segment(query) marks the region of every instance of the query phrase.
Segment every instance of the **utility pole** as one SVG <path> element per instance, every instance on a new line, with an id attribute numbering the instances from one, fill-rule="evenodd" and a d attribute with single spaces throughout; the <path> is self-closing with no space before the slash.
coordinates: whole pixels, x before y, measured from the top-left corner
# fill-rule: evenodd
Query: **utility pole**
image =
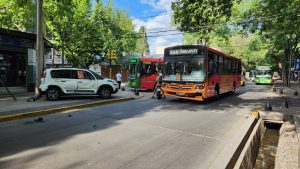
<path id="1" fill-rule="evenodd" d="M 62 59 L 61 57 L 62 61 L 62 67 L 64 67 L 64 40 L 62 40 Z"/>
<path id="2" fill-rule="evenodd" d="M 112 76 L 112 51 L 110 48 L 108 54 L 109 60 L 110 64 L 109 62 L 109 69 L 110 67 L 109 72 L 109 77 L 111 80 Z"/>
<path id="3" fill-rule="evenodd" d="M 42 27 L 43 19 L 43 10 L 42 8 L 43 0 L 36 0 L 37 4 L 37 30 L 36 47 L 37 51 L 36 60 L 36 66 L 35 85 L 35 99 L 38 99 L 41 95 L 40 91 L 39 90 L 41 74 L 42 74 L 43 63 L 44 52 L 43 33 L 43 25 Z"/>

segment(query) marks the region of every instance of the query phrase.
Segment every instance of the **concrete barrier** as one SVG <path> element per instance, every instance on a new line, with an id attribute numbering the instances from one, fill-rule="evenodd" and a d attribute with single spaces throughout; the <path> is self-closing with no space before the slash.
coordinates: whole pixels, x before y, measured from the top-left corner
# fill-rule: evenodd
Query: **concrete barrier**
<path id="1" fill-rule="evenodd" d="M 256 159 L 258 154 L 261 143 L 265 130 L 264 124 L 261 118 L 257 121 L 257 122 L 250 135 L 243 149 L 240 154 L 238 159 L 234 167 L 234 169 L 245 169 L 254 168 Z"/>
<path id="2" fill-rule="evenodd" d="M 260 146 L 265 130 L 264 124 L 262 119 L 258 111 L 253 111 L 246 121 L 244 121 L 242 126 L 237 130 L 236 134 L 226 141 L 228 144 L 224 148 L 224 149 L 212 164 L 210 167 L 212 169 L 218 169 L 222 168 L 229 169 L 246 169 L 253 168 L 259 151 Z"/>
<path id="3" fill-rule="evenodd" d="M 295 124 L 289 121 L 288 121 L 284 123 L 283 124 L 280 129 L 280 133 L 278 145 L 276 154 L 275 165 L 275 169 L 298 169 L 299 167 L 299 163 L 298 159 L 299 155 L 299 151 L 298 138 Z"/>

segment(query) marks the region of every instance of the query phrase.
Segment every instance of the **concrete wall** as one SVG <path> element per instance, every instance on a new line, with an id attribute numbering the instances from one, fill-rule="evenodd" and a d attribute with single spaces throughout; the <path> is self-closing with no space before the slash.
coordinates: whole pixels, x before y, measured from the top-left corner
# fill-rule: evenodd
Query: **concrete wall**
<path id="1" fill-rule="evenodd" d="M 254 168 L 256 159 L 258 154 L 261 143 L 265 130 L 264 124 L 262 120 L 263 119 L 259 119 L 256 125 L 253 129 L 253 130 L 248 139 L 234 167 L 236 169 L 249 169 Z"/>

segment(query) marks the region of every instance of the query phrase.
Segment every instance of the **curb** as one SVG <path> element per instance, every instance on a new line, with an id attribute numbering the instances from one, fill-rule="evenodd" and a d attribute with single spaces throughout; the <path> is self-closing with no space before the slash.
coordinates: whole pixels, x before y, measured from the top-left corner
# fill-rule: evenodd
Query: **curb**
<path id="1" fill-rule="evenodd" d="M 61 112 L 69 110 L 77 109 L 81 109 L 91 107 L 102 105 L 106 105 L 107 104 L 123 102 L 128 101 L 136 99 L 132 97 L 125 97 L 127 98 L 114 99 L 103 101 L 99 101 L 91 103 L 80 104 L 71 106 L 66 106 L 58 108 L 47 109 L 45 110 L 41 110 L 29 112 L 20 113 L 12 115 L 10 115 L 0 116 L 0 122 L 4 122 L 22 119 L 36 116 L 52 114 Z"/>
<path id="2" fill-rule="evenodd" d="M 257 124 L 261 119 L 257 119 L 257 115 L 256 117 L 252 112 L 248 115 L 244 117 L 248 119 L 244 124 L 243 122 L 243 126 L 238 129 L 239 132 L 238 132 L 228 139 L 229 143 L 225 145 L 225 146 L 222 151 L 218 155 L 215 160 L 211 165 L 209 168 L 212 169 L 220 169 L 218 168 L 232 169 L 239 163 L 240 157 L 250 137 L 253 130 Z"/>

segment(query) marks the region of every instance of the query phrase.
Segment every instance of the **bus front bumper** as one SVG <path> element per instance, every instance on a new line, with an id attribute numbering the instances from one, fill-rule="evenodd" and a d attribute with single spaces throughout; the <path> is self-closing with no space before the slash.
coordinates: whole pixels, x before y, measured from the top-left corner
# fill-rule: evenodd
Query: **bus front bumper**
<path id="1" fill-rule="evenodd" d="M 203 96 L 203 92 L 199 91 L 200 92 L 191 91 L 193 92 L 187 91 L 177 91 L 165 89 L 163 89 L 164 91 L 165 96 L 169 96 L 185 99 L 198 101 L 202 101 L 204 100 Z"/>

